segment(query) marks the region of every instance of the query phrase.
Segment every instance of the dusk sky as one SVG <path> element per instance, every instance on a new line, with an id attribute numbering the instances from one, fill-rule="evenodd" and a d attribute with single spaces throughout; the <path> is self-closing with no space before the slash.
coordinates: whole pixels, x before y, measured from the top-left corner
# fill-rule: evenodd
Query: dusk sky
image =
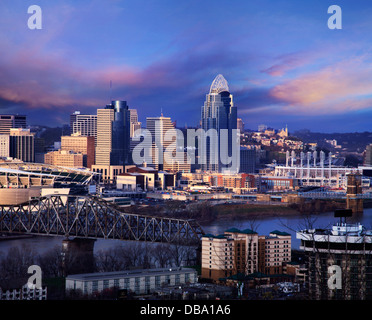
<path id="1" fill-rule="evenodd" d="M 126 100 L 130 108 L 137 108 L 140 120 L 144 123 L 147 116 L 159 116 L 161 112 L 177 121 L 177 126 L 194 126 L 199 122 L 201 109 L 213 79 L 220 73 L 227 79 L 239 116 L 248 129 L 257 129 L 258 124 L 265 124 L 279 130 L 287 125 L 290 131 L 306 128 L 317 132 L 337 132 L 372 131 L 372 5 L 369 1 L 283 0 L 244 0 L 240 1 L 178 0 L 74 1 L 42 0 L 25 1 L 1 0 L 0 8 L 0 112 L 26 114 L 30 125 L 60 126 L 69 122 L 69 114 L 76 110 L 93 115 L 112 100 Z M 335 4 L 342 8 L 342 30 L 328 29 L 328 7 Z M 35 4 L 42 8 L 42 30 L 28 28 L 28 7 Z"/>

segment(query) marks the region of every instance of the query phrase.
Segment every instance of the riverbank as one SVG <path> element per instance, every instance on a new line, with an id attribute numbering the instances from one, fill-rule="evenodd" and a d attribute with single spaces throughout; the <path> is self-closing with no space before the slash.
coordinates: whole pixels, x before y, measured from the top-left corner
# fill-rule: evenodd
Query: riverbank
<path id="1" fill-rule="evenodd" d="M 232 204 L 226 205 L 217 205 L 213 207 L 213 215 L 216 220 L 223 220 L 227 219 L 232 220 L 262 217 L 266 217 L 287 216 L 292 215 L 294 216 L 302 214 L 297 210 L 288 206 L 269 205 L 259 204 Z"/>
<path id="2" fill-rule="evenodd" d="M 150 215 L 153 216 L 160 216 L 169 218 L 194 219 L 204 225 L 216 221 L 249 219 L 277 217 L 292 216 L 300 216 L 312 214 L 318 214 L 326 212 L 331 212 L 337 209 L 344 209 L 346 205 L 345 201 L 327 200 L 308 200 L 290 204 L 278 202 L 268 203 L 261 203 L 257 202 L 251 203 L 229 203 L 213 204 L 207 201 L 191 203 L 187 204 L 181 201 L 167 201 L 155 205 L 140 207 L 134 206 L 123 209 L 123 212 L 129 213 Z"/>
<path id="3" fill-rule="evenodd" d="M 216 220 L 234 220 L 264 218 L 272 217 L 295 216 L 319 214 L 326 212 L 331 212 L 337 209 L 345 209 L 345 201 L 339 201 L 321 200 L 317 200 L 305 201 L 300 203 L 286 204 L 279 205 L 273 204 L 222 204 L 213 206 L 211 216 Z"/>

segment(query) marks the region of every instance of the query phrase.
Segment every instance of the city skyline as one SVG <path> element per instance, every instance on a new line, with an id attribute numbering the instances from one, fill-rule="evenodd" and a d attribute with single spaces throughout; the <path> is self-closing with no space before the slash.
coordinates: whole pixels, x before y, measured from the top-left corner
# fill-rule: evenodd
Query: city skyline
<path id="1" fill-rule="evenodd" d="M 329 3 L 317 0 L 297 2 L 292 0 L 270 1 L 234 1 L 227 5 L 216 5 L 211 1 L 183 1 L 175 3 L 168 1 L 109 1 L 104 5 L 96 1 L 88 3 L 79 1 L 49 2 L 41 0 L 36 3 L 42 10 L 42 30 L 30 30 L 27 26 L 29 4 L 7 1 L 1 2 L 0 37 L 2 52 L 0 59 L 1 80 L 0 87 L 0 113 L 26 114 L 30 124 L 57 126 L 68 124 L 70 114 L 79 109 L 84 114 L 93 114 L 112 100 L 127 100 L 129 108 L 138 109 L 139 120 L 143 123 L 146 117 L 157 116 L 162 112 L 176 121 L 179 126 L 196 126 L 200 119 L 200 110 L 211 81 L 220 73 L 227 79 L 241 118 L 250 130 L 263 123 L 275 128 L 287 127 L 292 131 L 306 128 L 321 132 L 339 132 L 370 131 L 369 118 L 372 113 L 370 93 L 372 74 L 369 36 L 372 24 L 369 18 L 372 8 L 361 1 L 337 1 L 342 10 L 342 30 L 331 30 L 327 27 Z"/>

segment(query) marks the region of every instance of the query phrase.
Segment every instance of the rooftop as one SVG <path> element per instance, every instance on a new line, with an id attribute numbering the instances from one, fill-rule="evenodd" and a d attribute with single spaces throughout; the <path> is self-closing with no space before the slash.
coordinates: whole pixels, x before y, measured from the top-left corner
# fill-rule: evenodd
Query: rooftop
<path id="1" fill-rule="evenodd" d="M 90 273 L 70 275 L 66 276 L 66 280 L 76 280 L 87 281 L 108 279 L 129 277 L 138 276 L 151 276 L 160 275 L 168 273 L 187 272 L 196 272 L 196 269 L 190 268 L 176 267 L 178 268 L 169 268 L 147 269 L 139 269 L 118 271 L 108 272 L 104 272 Z"/>

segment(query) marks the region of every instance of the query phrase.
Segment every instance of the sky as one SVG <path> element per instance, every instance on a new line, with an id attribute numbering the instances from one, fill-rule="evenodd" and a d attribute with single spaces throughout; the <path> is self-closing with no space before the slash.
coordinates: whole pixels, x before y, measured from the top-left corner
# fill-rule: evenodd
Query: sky
<path id="1" fill-rule="evenodd" d="M 93 115 L 112 100 L 126 100 L 130 108 L 138 109 L 140 121 L 145 122 L 147 116 L 168 116 L 180 126 L 196 126 L 200 120 L 202 106 L 214 78 L 220 73 L 226 78 L 240 118 L 244 121 L 246 129 L 256 130 L 261 123 L 277 129 L 288 126 L 289 132 L 304 129 L 320 132 L 355 132 L 372 131 L 372 4 L 361 0 L 285 0 L 176 0 L 131 0 L 83 1 L 35 0 L 31 1 L 1 0 L 0 5 L 0 114 L 25 114 L 30 125 L 60 126 L 69 122 L 69 115 L 76 110 Z M 28 13 L 28 7 L 35 4 L 42 9 L 42 29 L 28 29 L 28 19 L 33 15 Z M 335 4 L 342 9 L 342 29 L 328 29 L 328 19 L 333 15 L 328 13 L 328 7 Z"/>

